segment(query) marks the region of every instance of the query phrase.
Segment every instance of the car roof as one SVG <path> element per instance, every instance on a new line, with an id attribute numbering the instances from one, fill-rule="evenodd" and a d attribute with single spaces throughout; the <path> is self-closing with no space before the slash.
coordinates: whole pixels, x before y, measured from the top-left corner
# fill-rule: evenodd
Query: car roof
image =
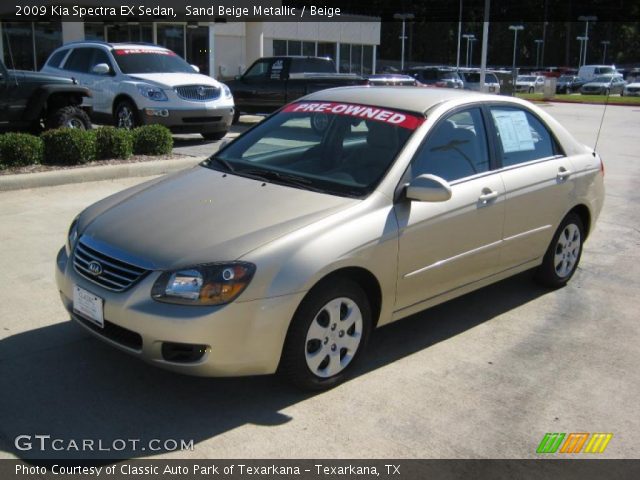
<path id="1" fill-rule="evenodd" d="M 342 87 L 319 91 L 304 97 L 304 101 L 325 101 L 350 103 L 370 105 L 419 113 L 423 114 L 435 105 L 451 100 L 474 99 L 487 101 L 495 99 L 495 95 L 491 95 L 455 89 L 415 87 L 402 87 L 386 86 L 382 87 L 370 86 L 354 86 L 352 87 Z"/>
<path id="2" fill-rule="evenodd" d="M 120 49 L 140 49 L 142 48 L 151 50 L 153 49 L 163 51 L 170 50 L 167 48 L 156 44 L 144 42 L 107 42 L 96 40 L 84 40 L 80 41 L 70 42 L 61 46 L 60 48 L 95 46 L 101 46 Z"/>

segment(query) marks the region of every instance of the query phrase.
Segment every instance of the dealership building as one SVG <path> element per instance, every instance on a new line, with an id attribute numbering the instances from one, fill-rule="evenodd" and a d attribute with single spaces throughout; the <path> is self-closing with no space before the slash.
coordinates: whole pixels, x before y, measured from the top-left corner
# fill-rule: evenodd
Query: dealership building
<path id="1" fill-rule="evenodd" d="M 241 73 L 258 57 L 274 55 L 314 55 L 334 58 L 340 72 L 364 74 L 374 73 L 376 68 L 376 50 L 380 42 L 380 22 L 374 17 L 351 17 L 338 22 L 126 22 L 63 22 L 57 21 L 35 22 L 0 21 L 0 53 L 8 68 L 31 70 L 40 69 L 52 51 L 63 44 L 74 41 L 93 40 L 112 42 L 150 42 L 169 48 L 185 58 L 190 63 L 198 66 L 202 72 L 221 79 L 231 78 Z"/>

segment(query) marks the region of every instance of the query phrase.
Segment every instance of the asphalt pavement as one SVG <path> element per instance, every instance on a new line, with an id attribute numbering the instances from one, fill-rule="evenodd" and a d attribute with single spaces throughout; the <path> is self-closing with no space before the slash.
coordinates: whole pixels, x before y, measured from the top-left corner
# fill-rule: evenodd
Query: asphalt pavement
<path id="1" fill-rule="evenodd" d="M 139 439 L 141 448 L 124 450 L 127 457 L 198 458 L 535 458 L 537 446 L 547 432 L 611 432 L 614 436 L 600 458 L 638 458 L 640 454 L 640 325 L 638 318 L 640 219 L 640 152 L 637 145 L 640 112 L 638 108 L 608 106 L 598 146 L 606 165 L 606 201 L 600 220 L 586 244 L 579 271 L 567 287 L 557 291 L 543 290 L 524 273 L 376 331 L 367 356 L 352 380 L 331 391 L 314 395 L 297 392 L 272 377 L 228 379 L 190 378 L 155 369 L 90 337 L 70 321 L 59 300 L 54 281 L 54 260 L 74 216 L 90 203 L 148 178 L 133 178 L 0 192 L 0 269 L 2 276 L 0 302 L 0 458 L 79 457 L 78 452 L 40 452 L 16 449 L 15 440 L 19 435 L 48 435 L 65 441 L 91 439 L 110 445 L 114 439 Z M 582 141 L 593 146 L 603 111 L 603 106 L 556 104 L 544 107 Z M 180 452 L 142 450 L 150 439 L 193 441 L 194 449 Z M 204 151 L 213 145 L 188 139 L 177 143 L 177 152 Z M 119 454 L 94 452 L 95 457 Z"/>

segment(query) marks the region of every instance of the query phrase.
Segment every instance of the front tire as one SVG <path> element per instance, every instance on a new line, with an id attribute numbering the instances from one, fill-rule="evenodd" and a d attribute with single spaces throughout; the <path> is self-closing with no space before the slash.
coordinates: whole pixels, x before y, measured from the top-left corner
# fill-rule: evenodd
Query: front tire
<path id="1" fill-rule="evenodd" d="M 45 120 L 45 129 L 67 128 L 71 128 L 84 130 L 88 130 L 92 128 L 91 120 L 85 111 L 76 106 L 70 105 L 68 106 L 62 107 L 50 113 Z"/>
<path id="2" fill-rule="evenodd" d="M 130 130 L 140 125 L 136 108 L 134 104 L 126 99 L 118 103 L 114 111 L 114 120 L 116 127 Z"/>
<path id="3" fill-rule="evenodd" d="M 572 277 L 577 269 L 581 257 L 584 240 L 584 226 L 580 217 L 574 213 L 569 213 L 564 219 L 558 228 L 546 252 L 542 263 L 538 268 L 535 274 L 536 281 L 544 286 L 551 288 L 559 288 L 565 286 Z"/>
<path id="4" fill-rule="evenodd" d="M 295 314 L 287 334 L 279 369 L 279 374 L 292 384 L 304 390 L 320 391 L 334 387 L 344 380 L 362 354 L 366 347 L 372 326 L 372 317 L 370 303 L 362 288 L 356 283 L 346 278 L 318 285 L 304 299 Z"/>
<path id="5" fill-rule="evenodd" d="M 214 141 L 220 140 L 226 136 L 224 135 L 228 132 L 225 131 L 221 132 L 211 132 L 201 133 L 202 136 L 205 140 Z"/>

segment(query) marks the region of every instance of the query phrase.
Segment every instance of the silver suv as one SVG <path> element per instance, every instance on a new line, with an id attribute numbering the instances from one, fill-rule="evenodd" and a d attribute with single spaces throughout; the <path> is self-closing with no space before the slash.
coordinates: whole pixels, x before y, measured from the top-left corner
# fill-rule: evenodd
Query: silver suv
<path id="1" fill-rule="evenodd" d="M 200 133 L 206 139 L 216 140 L 224 137 L 231 124 L 234 111 L 233 97 L 227 86 L 208 76 L 199 73 L 196 67 L 190 65 L 174 52 L 166 48 L 151 44 L 130 43 L 126 44 L 84 41 L 65 45 L 54 51 L 41 71 L 75 77 L 80 84 L 89 88 L 92 94 L 91 103 L 94 122 L 112 124 L 125 128 L 132 128 L 139 125 L 156 123 L 164 125 L 176 133 Z"/>

